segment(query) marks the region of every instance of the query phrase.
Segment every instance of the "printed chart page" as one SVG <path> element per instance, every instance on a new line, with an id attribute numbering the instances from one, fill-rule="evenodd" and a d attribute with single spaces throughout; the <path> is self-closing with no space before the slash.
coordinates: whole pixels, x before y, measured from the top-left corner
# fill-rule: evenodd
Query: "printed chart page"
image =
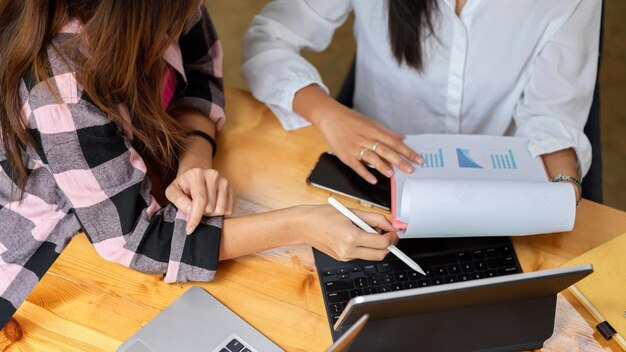
<path id="1" fill-rule="evenodd" d="M 407 230 L 400 236 L 409 238 L 424 237 L 506 236 L 568 231 L 573 228 L 575 216 L 575 194 L 572 186 L 567 183 L 550 183 L 540 157 L 532 157 L 527 148 L 528 142 L 526 138 L 474 135 L 412 135 L 406 137 L 404 142 L 425 158 L 422 165 L 414 164 L 414 171 L 409 175 L 396 168 L 392 187 L 394 226 Z"/>

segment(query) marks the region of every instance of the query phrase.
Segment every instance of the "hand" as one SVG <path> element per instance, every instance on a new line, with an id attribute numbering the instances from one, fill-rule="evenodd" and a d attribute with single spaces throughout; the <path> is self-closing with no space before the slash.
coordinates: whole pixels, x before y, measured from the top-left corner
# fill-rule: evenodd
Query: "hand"
<path id="1" fill-rule="evenodd" d="M 193 168 L 180 173 L 177 177 L 167 188 L 165 192 L 167 199 L 179 209 L 183 211 L 189 216 L 186 229 L 187 234 L 191 234 L 201 221 L 202 216 L 210 216 L 231 215 L 233 208 L 233 197 L 232 190 L 227 180 L 219 175 L 219 172 L 213 169 Z"/>
<path id="2" fill-rule="evenodd" d="M 356 215 L 378 231 L 387 231 L 383 235 L 364 232 L 356 226 L 347 218 L 329 205 L 321 205 L 319 206 L 298 206 L 299 210 L 305 212 L 296 218 L 303 219 L 305 227 L 299 226 L 298 231 L 303 234 L 305 242 L 327 254 L 337 260 L 346 261 L 358 258 L 368 260 L 382 260 L 388 253 L 387 247 L 391 244 L 396 244 L 399 239 L 392 225 L 383 215 L 351 209 Z"/>
<path id="3" fill-rule="evenodd" d="M 334 152 L 342 161 L 370 183 L 375 184 L 377 180 L 360 161 L 364 161 L 372 165 L 385 176 L 390 177 L 394 174 L 389 164 L 395 165 L 406 173 L 412 172 L 413 168 L 405 158 L 416 163 L 424 162 L 421 157 L 402 142 L 404 136 L 388 129 L 378 122 L 353 110 L 345 108 L 338 112 L 338 116 L 333 116 L 325 119 L 319 125 L 320 131 Z"/>
<path id="4" fill-rule="evenodd" d="M 368 182 L 374 184 L 378 181 L 361 162 L 364 161 L 372 165 L 385 176 L 389 177 L 393 176 L 393 170 L 389 165 L 389 163 L 408 173 L 412 172 L 412 168 L 408 161 L 422 164 L 423 159 L 415 152 L 402 142 L 404 136 L 389 129 L 371 118 L 354 111 L 344 106 L 331 97 L 317 84 L 312 84 L 299 90 L 294 97 L 293 108 L 296 113 L 313 123 L 324 137 L 334 152 L 342 162 L 350 167 Z"/>

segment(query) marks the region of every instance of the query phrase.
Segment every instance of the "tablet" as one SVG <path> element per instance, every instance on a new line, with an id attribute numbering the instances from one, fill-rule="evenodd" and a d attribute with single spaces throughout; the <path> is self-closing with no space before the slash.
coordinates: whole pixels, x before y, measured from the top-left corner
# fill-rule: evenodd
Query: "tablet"
<path id="1" fill-rule="evenodd" d="M 593 272 L 591 264 L 503 276 L 358 297 L 351 299 L 334 327 L 336 331 L 343 332 L 366 313 L 370 319 L 352 345 L 357 350 L 369 348 L 376 350 L 384 349 L 390 351 L 400 350 L 475 351 L 508 351 L 540 348 L 553 333 L 556 309 L 557 293 L 563 290 Z"/>

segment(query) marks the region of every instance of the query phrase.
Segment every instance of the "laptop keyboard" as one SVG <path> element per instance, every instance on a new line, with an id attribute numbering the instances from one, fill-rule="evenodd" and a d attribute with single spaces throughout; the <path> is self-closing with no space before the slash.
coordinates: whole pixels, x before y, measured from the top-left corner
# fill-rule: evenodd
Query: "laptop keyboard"
<path id="1" fill-rule="evenodd" d="M 401 261 L 397 260 L 391 260 L 383 262 L 366 262 L 368 264 L 354 265 L 347 264 L 340 267 L 320 269 L 320 276 L 325 297 L 326 309 L 334 325 L 350 299 L 359 296 L 432 286 L 512 274 L 522 272 L 511 245 L 495 246 L 428 256 L 412 257 L 422 268 L 426 272 L 426 276 L 414 271 Z"/>
<path id="2" fill-rule="evenodd" d="M 241 339 L 235 336 L 234 337 L 230 337 L 223 342 L 222 345 L 226 345 L 219 350 L 219 352 L 252 352 L 252 351 L 251 347 L 243 343 Z"/>

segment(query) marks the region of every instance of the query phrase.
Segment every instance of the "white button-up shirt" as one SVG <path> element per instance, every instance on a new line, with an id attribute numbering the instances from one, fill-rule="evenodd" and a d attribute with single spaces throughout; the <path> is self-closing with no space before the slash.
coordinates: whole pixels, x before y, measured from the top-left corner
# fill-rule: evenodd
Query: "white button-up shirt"
<path id="1" fill-rule="evenodd" d="M 597 72 L 601 0 L 469 0 L 458 17 L 455 12 L 455 0 L 440 0 L 435 18 L 435 35 L 424 38 L 425 70 L 421 73 L 405 65 L 398 65 L 390 49 L 386 0 L 277 0 L 267 5 L 263 12 L 255 17 L 244 38 L 242 71 L 254 96 L 268 105 L 287 129 L 296 129 L 310 124 L 292 110 L 296 91 L 314 83 L 327 90 L 317 70 L 298 53 L 303 49 L 321 51 L 327 47 L 336 28 L 345 21 L 350 11 L 355 11 L 354 33 L 357 43 L 354 109 L 380 121 L 393 130 L 407 134 L 432 133 L 450 133 L 527 136 L 530 140 L 529 149 L 534 156 L 573 147 L 577 153 L 580 171 L 585 175 L 591 163 L 591 146 L 583 130 L 590 108 Z"/>

